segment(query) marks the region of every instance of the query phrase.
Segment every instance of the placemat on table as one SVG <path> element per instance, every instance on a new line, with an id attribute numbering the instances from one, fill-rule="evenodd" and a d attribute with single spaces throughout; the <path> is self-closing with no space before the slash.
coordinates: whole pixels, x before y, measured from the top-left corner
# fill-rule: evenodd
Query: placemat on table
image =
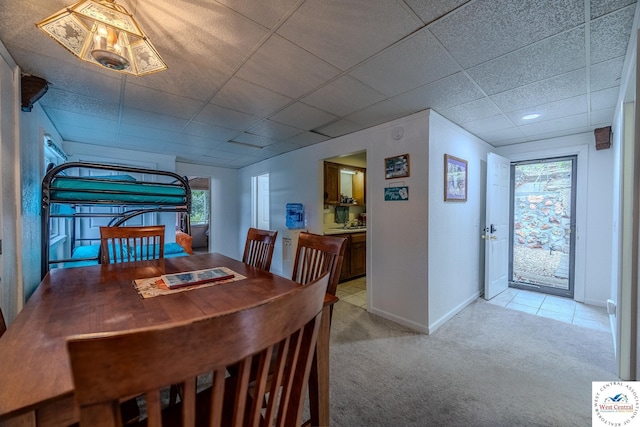
<path id="1" fill-rule="evenodd" d="M 214 281 L 213 282 L 171 289 L 167 288 L 160 276 L 156 277 L 140 279 L 134 280 L 133 284 L 139 295 L 143 298 L 149 298 L 161 295 L 166 295 L 217 285 L 245 279 L 246 277 L 226 267 L 215 267 L 221 269 L 230 274 L 234 274 L 234 277 L 229 279 Z"/>

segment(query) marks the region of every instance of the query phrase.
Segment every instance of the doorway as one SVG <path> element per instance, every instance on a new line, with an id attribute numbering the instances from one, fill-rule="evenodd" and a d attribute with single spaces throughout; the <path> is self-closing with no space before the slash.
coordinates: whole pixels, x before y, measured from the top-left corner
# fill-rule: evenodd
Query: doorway
<path id="1" fill-rule="evenodd" d="M 576 174 L 577 156 L 534 160 L 511 164 L 511 207 L 509 281 L 510 287 L 570 298 L 574 298 L 575 232 Z"/>
<path id="2" fill-rule="evenodd" d="M 192 196 L 192 206 L 190 214 L 192 242 L 192 246 L 194 253 L 204 253 L 209 252 L 209 236 L 210 214 L 211 205 L 210 182 L 210 178 L 204 177 L 191 177 L 189 180 Z"/>
<path id="3" fill-rule="evenodd" d="M 263 174 L 252 177 L 252 227 L 260 229 L 269 230 L 270 228 L 270 218 L 269 214 L 270 210 L 269 201 L 269 173 L 265 173 Z"/>

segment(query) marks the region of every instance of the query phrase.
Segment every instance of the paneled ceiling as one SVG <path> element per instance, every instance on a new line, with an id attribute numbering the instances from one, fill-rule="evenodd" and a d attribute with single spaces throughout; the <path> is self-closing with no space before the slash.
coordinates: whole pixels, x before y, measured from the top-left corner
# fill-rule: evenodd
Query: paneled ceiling
<path id="1" fill-rule="evenodd" d="M 33 25 L 66 6 L 74 0 L 3 0 L 0 4 L 0 39 L 23 72 L 47 79 L 51 87 L 39 102 L 64 140 L 175 155 L 182 162 L 238 168 L 290 151 L 431 108 L 494 146 L 498 146 L 585 132 L 611 124 L 619 90 L 621 73 L 636 12 L 636 2 L 627 0 L 234 0 L 116 0 L 134 15 L 169 67 L 166 71 L 141 77 L 128 76 L 79 61 Z M 523 116 L 535 113 L 541 116 L 524 121 Z"/>

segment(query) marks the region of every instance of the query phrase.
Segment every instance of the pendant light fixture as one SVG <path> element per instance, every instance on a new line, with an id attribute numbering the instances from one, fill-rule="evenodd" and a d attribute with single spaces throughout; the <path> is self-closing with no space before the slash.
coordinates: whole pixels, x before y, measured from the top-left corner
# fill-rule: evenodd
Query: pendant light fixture
<path id="1" fill-rule="evenodd" d="M 167 66 L 130 13 L 123 7 L 115 3 L 115 0 L 82 0 L 65 8 L 35 25 L 80 59 L 112 70 L 135 75 L 143 75 L 165 70 Z"/>

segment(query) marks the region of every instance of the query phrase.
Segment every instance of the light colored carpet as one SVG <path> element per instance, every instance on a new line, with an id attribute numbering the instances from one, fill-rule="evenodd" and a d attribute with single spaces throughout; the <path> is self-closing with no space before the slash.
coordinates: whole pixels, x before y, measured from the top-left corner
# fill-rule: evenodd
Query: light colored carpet
<path id="1" fill-rule="evenodd" d="M 331 334 L 331 420 L 334 427 L 351 426 L 587 426 L 591 425 L 591 382 L 617 380 L 611 334 L 495 306 L 479 299 L 473 303 L 431 335 L 418 334 L 347 303 L 338 301 L 334 309 Z"/>

